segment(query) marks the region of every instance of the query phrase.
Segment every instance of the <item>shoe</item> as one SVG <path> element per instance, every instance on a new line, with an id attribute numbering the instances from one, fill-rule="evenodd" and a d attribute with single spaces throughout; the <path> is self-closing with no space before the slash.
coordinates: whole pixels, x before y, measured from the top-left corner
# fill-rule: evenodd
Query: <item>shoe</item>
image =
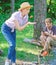
<path id="1" fill-rule="evenodd" d="M 9 62 L 7 61 L 6 60 L 5 65 L 9 65 Z"/>
<path id="2" fill-rule="evenodd" d="M 48 51 L 44 50 L 41 51 L 41 56 L 47 56 L 48 55 Z"/>
<path id="3" fill-rule="evenodd" d="M 16 63 L 12 63 L 12 65 L 16 65 Z"/>

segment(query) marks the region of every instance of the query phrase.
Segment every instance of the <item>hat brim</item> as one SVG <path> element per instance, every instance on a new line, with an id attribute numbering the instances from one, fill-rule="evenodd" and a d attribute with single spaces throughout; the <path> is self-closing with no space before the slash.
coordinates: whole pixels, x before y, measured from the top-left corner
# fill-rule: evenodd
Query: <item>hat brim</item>
<path id="1" fill-rule="evenodd" d="M 27 9 L 28 8 L 29 9 L 33 7 L 33 5 L 29 6 L 17 9 L 20 10 Z"/>

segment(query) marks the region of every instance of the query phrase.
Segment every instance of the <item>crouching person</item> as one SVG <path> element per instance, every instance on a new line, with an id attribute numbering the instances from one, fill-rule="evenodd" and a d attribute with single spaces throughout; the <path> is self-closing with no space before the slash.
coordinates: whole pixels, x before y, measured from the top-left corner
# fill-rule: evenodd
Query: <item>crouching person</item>
<path id="1" fill-rule="evenodd" d="M 48 52 L 49 49 L 51 49 L 51 45 L 54 45 L 55 47 L 56 43 L 56 26 L 52 24 L 52 19 L 51 18 L 47 18 L 46 20 L 45 18 L 45 26 L 46 26 L 43 32 L 41 32 L 41 36 L 40 37 L 41 43 L 43 47 L 42 55 L 46 50 Z"/>

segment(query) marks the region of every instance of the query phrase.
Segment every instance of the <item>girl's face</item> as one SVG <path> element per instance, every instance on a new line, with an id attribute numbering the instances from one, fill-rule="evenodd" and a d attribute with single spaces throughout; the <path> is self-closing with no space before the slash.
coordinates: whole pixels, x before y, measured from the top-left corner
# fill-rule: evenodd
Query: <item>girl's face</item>
<path id="1" fill-rule="evenodd" d="M 25 8 L 27 9 L 23 9 L 22 11 L 24 15 L 25 15 L 29 14 L 30 10 L 29 8 Z"/>

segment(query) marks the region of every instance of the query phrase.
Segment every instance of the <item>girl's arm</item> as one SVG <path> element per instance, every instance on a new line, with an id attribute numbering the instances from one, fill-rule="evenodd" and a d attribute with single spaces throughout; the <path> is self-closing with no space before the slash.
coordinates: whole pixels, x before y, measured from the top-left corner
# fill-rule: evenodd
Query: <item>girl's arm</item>
<path id="1" fill-rule="evenodd" d="M 33 22 L 27 22 L 25 25 L 21 26 L 20 26 L 18 21 L 14 20 L 15 26 L 16 29 L 20 31 L 24 29 L 28 24 L 37 24 L 35 22 L 31 23 Z"/>

